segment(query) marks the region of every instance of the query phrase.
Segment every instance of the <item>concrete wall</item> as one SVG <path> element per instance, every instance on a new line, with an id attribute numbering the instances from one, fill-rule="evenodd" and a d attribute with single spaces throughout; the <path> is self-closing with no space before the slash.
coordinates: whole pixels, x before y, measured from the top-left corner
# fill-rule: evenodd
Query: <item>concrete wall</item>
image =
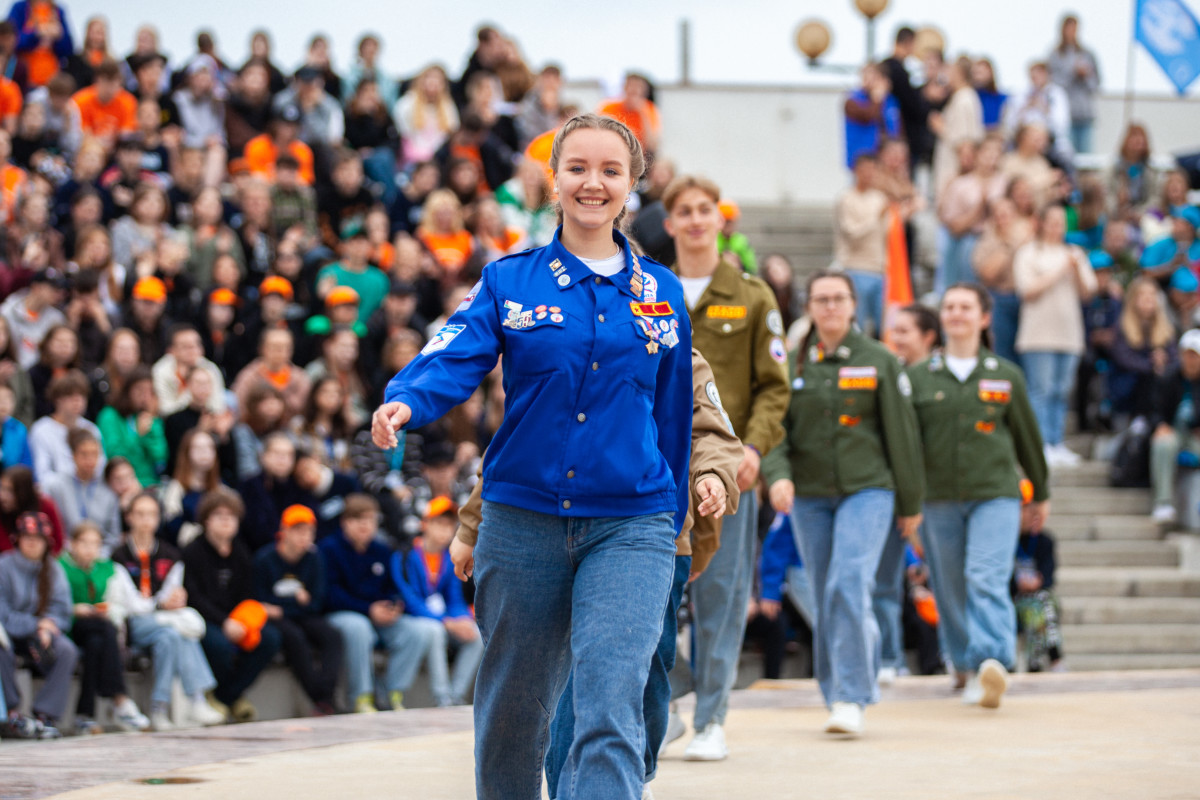
<path id="1" fill-rule="evenodd" d="M 660 87 L 658 101 L 663 122 L 663 156 L 673 159 L 681 170 L 701 172 L 715 179 L 727 194 L 740 202 L 767 205 L 828 205 L 845 183 L 842 104 L 843 91 L 829 88 L 697 85 Z M 1165 97 L 1144 97 L 1135 100 L 1133 118 L 1147 125 L 1156 157 L 1200 149 L 1200 100 Z M 1101 96 L 1095 138 L 1098 153 L 1115 154 L 1123 124 L 1124 98 L 1120 95 Z M 602 96 L 596 84 L 575 84 L 564 94 L 585 109 L 594 107 Z"/>

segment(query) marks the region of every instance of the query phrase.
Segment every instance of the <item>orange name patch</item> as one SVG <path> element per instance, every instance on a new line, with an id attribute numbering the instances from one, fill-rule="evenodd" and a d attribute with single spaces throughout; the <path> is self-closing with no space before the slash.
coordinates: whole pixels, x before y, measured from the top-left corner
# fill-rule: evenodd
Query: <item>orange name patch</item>
<path id="1" fill-rule="evenodd" d="M 986 434 L 992 434 L 996 427 L 995 422 L 977 421 L 974 426 L 977 431 Z"/>
<path id="2" fill-rule="evenodd" d="M 633 313 L 638 316 L 669 316 L 674 314 L 669 302 L 663 301 L 653 303 L 631 302 L 630 306 Z"/>
<path id="3" fill-rule="evenodd" d="M 744 319 L 747 315 L 747 306 L 733 306 L 711 305 L 706 309 L 706 314 L 708 318 L 729 319 Z"/>
<path id="4" fill-rule="evenodd" d="M 873 377 L 852 377 L 850 378 L 840 378 L 838 382 L 838 388 L 842 390 L 875 390 L 877 387 L 877 378 Z"/>
<path id="5" fill-rule="evenodd" d="M 979 383 L 979 398 L 984 402 L 1006 404 L 1010 402 L 1012 386 L 1011 382 L 1006 380 L 981 380 Z"/>

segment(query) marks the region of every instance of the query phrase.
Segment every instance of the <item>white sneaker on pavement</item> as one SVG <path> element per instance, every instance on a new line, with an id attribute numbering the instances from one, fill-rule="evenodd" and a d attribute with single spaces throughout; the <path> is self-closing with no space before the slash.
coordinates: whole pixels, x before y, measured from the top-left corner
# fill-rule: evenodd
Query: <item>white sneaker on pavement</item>
<path id="1" fill-rule="evenodd" d="M 864 716 L 863 707 L 855 703 L 843 702 L 834 702 L 831 707 L 831 713 L 824 727 L 824 732 L 832 734 L 845 734 L 857 737 L 863 730 Z"/>
<path id="2" fill-rule="evenodd" d="M 642 800 L 654 800 L 654 796 L 649 786 L 645 786 L 641 796 Z"/>
<path id="3" fill-rule="evenodd" d="M 151 722 L 138 708 L 135 702 L 131 698 L 127 697 L 119 703 L 113 706 L 113 720 L 115 725 L 123 731 L 144 731 L 150 728 Z"/>
<path id="4" fill-rule="evenodd" d="M 1063 443 L 1060 443 L 1054 446 L 1060 463 L 1064 466 L 1076 466 L 1081 463 L 1081 456 L 1076 453 Z"/>
<path id="5" fill-rule="evenodd" d="M 659 749 L 659 756 L 663 754 L 671 743 L 679 739 L 685 734 L 687 729 L 685 724 L 680 716 L 675 710 L 671 710 L 669 714 L 668 724 L 663 741 Z"/>
<path id="6" fill-rule="evenodd" d="M 982 707 L 992 709 L 999 707 L 1002 696 L 1008 688 L 1009 682 L 1008 671 L 1000 662 L 994 659 L 989 659 L 984 661 L 980 668 L 978 679 L 982 692 L 979 703 Z"/>
<path id="7" fill-rule="evenodd" d="M 167 711 L 153 711 L 150 715 L 151 728 L 157 732 L 173 730 L 174 726 Z"/>
<path id="8" fill-rule="evenodd" d="M 188 707 L 187 717 L 191 721 L 202 726 L 213 726 L 223 724 L 226 720 L 225 715 L 214 708 L 202 697 L 191 701 Z"/>
<path id="9" fill-rule="evenodd" d="M 968 673 L 967 680 L 961 698 L 961 702 L 965 705 L 978 705 L 983 695 L 983 690 L 980 684 L 978 673 Z"/>
<path id="10" fill-rule="evenodd" d="M 1153 522 L 1160 524 L 1170 524 L 1176 522 L 1176 510 L 1172 504 L 1167 503 L 1155 505 L 1151 515 Z"/>
<path id="11" fill-rule="evenodd" d="M 716 723 L 709 723 L 704 729 L 696 734 L 685 750 L 684 759 L 688 761 L 716 761 L 723 760 L 729 755 L 722 726 Z"/>
<path id="12" fill-rule="evenodd" d="M 898 675 L 898 670 L 894 667 L 881 667 L 877 675 L 877 682 L 880 687 L 889 687 L 893 685 Z"/>

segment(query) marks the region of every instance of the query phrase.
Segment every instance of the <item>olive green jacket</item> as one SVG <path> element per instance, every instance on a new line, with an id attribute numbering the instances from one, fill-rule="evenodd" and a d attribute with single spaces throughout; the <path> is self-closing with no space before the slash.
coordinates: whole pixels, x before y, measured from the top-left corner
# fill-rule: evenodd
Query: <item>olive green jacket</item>
<path id="1" fill-rule="evenodd" d="M 773 291 L 760 279 L 743 273 L 722 261 L 714 272 L 711 282 L 689 314 L 692 325 L 692 342 L 712 367 L 724 407 L 740 440 L 765 455 L 784 438 L 781 423 L 788 404 L 789 392 L 785 368 L 786 350 L 782 320 Z"/>
<path id="2" fill-rule="evenodd" d="M 792 397 L 784 423 L 787 438 L 763 461 L 762 470 L 768 486 L 783 478 L 794 481 L 796 496 L 825 497 L 846 496 L 867 488 L 893 489 L 896 494 L 896 514 L 906 517 L 919 513 L 924 489 L 921 449 L 914 412 L 908 398 L 909 385 L 895 356 L 879 343 L 853 330 L 833 352 L 825 353 L 816 343 L 789 355 Z M 802 356 L 802 370 L 797 374 L 797 359 Z"/>
<path id="3" fill-rule="evenodd" d="M 923 446 L 928 501 L 971 501 L 1007 497 L 1020 497 L 1018 464 L 1033 485 L 1035 502 L 1049 498 L 1047 469 L 1039 427 L 1030 404 L 1023 375 L 1017 366 L 981 348 L 978 363 L 966 381 L 961 383 L 947 367 L 940 352 L 908 369 Z"/>

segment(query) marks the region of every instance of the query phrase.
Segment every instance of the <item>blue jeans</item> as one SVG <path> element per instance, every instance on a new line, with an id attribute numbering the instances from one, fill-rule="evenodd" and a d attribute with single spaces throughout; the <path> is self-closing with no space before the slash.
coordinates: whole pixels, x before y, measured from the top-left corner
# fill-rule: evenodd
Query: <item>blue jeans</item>
<path id="1" fill-rule="evenodd" d="M 695 609 L 693 668 L 696 703 L 693 723 L 697 732 L 712 722 L 724 724 L 730 693 L 734 685 L 747 623 L 746 614 L 756 566 L 758 502 L 756 492 L 752 489 L 741 494 L 737 513 L 723 518 L 721 544 L 706 570 L 692 585 L 690 593 Z"/>
<path id="2" fill-rule="evenodd" d="M 671 689 L 668 674 L 675 664 L 678 628 L 677 614 L 690 572 L 691 556 L 676 556 L 674 576 L 664 616 L 662 632 L 652 661 L 643 699 L 643 715 L 646 727 L 645 770 L 645 782 L 650 782 L 656 774 L 658 751 L 666 734 L 671 696 Z M 572 675 L 568 680 L 551 723 L 551 737 L 545 765 L 547 784 L 553 797 L 574 735 L 575 719 L 572 697 L 574 680 Z"/>
<path id="3" fill-rule="evenodd" d="M 548 742 L 550 718 L 570 674 L 574 673 L 573 706 L 576 717 L 572 739 L 557 785 L 550 792 L 560 800 L 584 797 L 640 798 L 645 776 L 643 698 L 669 595 L 675 548 L 672 513 L 620 518 L 565 518 L 485 501 L 475 550 L 476 610 L 484 645 L 474 702 L 476 795 L 483 800 L 538 800 L 541 795 L 543 763 Z"/>
<path id="4" fill-rule="evenodd" d="M 857 297 L 856 320 L 860 328 L 878 338 L 882 332 L 884 281 L 883 274 L 856 270 L 845 270 L 853 283 Z"/>
<path id="5" fill-rule="evenodd" d="M 465 641 L 456 638 L 451 642 L 451 636 L 442 621 L 430 618 L 414 617 L 414 621 L 426 630 L 431 642 L 426 660 L 432 692 L 438 705 L 462 704 L 473 683 L 483 652 L 483 643 L 480 637 Z M 457 646 L 452 677 L 450 672 L 448 656 L 451 643 Z"/>
<path id="6" fill-rule="evenodd" d="M 993 301 L 992 322 L 991 327 L 993 338 L 993 351 L 1002 358 L 1019 364 L 1020 360 L 1015 348 L 1016 337 L 1019 323 L 1020 303 L 1019 297 L 1014 293 L 1000 293 L 990 292 Z"/>
<path id="7" fill-rule="evenodd" d="M 278 628 L 269 620 L 263 628 L 261 641 L 254 650 L 246 652 L 227 638 L 219 625 L 209 623 L 201 643 L 206 657 L 217 682 L 214 698 L 226 705 L 231 705 L 238 700 L 270 663 L 282 646 L 282 638 Z"/>
<path id="8" fill-rule="evenodd" d="M 150 651 L 153 660 L 154 674 L 151 702 L 164 705 L 170 702 L 172 684 L 175 677 L 179 677 L 184 693 L 190 698 L 214 688 L 217 683 L 199 641 L 186 638 L 173 628 L 156 622 L 152 614 L 130 616 L 128 623 L 131 645 Z"/>
<path id="9" fill-rule="evenodd" d="M 1092 153 L 1093 120 L 1087 120 L 1085 121 L 1072 121 L 1070 129 L 1070 138 L 1076 154 L 1087 153 Z"/>
<path id="10" fill-rule="evenodd" d="M 876 678 L 880 659 L 879 632 L 870 606 L 875 574 L 891 525 L 894 509 L 894 491 L 885 489 L 866 489 L 844 497 L 796 497 L 792 513 L 793 530 L 805 568 L 809 572 L 817 607 L 814 634 L 814 671 L 826 703 L 847 702 L 864 705 L 878 701 Z"/>
<path id="11" fill-rule="evenodd" d="M 421 625 L 418 619 L 410 615 L 401 615 L 392 625 L 376 626 L 367 616 L 353 611 L 338 611 L 328 614 L 327 620 L 342 636 L 347 674 L 347 695 L 351 703 L 364 694 L 373 694 L 373 652 L 377 643 L 382 644 L 388 655 L 384 691 L 404 691 L 410 687 L 425 656 L 434 639 L 428 626 Z"/>
<path id="12" fill-rule="evenodd" d="M 893 525 L 888 533 L 875 575 L 875 587 L 872 597 L 872 608 L 880 634 L 881 656 L 881 667 L 902 668 L 905 664 L 905 655 L 902 616 L 905 582 L 905 541 L 901 536 L 898 529 Z"/>
<path id="13" fill-rule="evenodd" d="M 1063 442 L 1065 418 L 1070 394 L 1075 378 L 1080 357 L 1070 353 L 1039 351 L 1032 351 L 1021 354 L 1021 364 L 1026 374 L 1030 402 L 1039 425 L 1044 443 L 1048 445 L 1057 445 Z"/>
<path id="14" fill-rule="evenodd" d="M 959 237 L 952 236 L 947 232 L 939 239 L 945 244 L 935 276 L 934 292 L 941 295 L 947 287 L 959 282 L 975 280 L 972 262 L 972 255 L 979 237 L 973 233 L 967 233 Z"/>
<path id="15" fill-rule="evenodd" d="M 1020 501 L 1016 498 L 996 498 L 991 500 L 967 502 L 931 502 L 925 504 L 923 534 L 932 587 L 938 605 L 940 638 L 944 650 L 958 671 L 975 671 L 984 660 L 992 658 L 1011 668 L 1015 665 L 1016 617 L 1009 590 L 1020 527 Z"/>

